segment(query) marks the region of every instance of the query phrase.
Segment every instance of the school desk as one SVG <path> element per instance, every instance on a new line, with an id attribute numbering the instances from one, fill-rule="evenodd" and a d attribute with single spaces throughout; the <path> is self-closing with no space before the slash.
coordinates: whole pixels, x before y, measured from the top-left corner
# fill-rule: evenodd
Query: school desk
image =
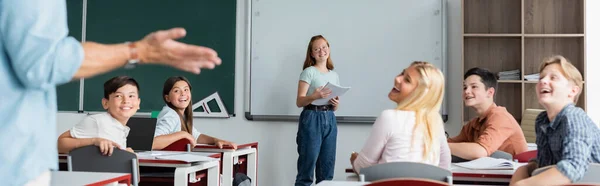
<path id="1" fill-rule="evenodd" d="M 335 181 L 325 180 L 315 185 L 318 186 L 362 186 L 370 183 L 368 182 L 350 181 Z"/>
<path id="2" fill-rule="evenodd" d="M 51 171 L 51 186 L 80 186 L 84 185 L 89 186 L 102 186 L 116 182 L 125 183 L 129 186 L 131 183 L 131 174 L 127 173 L 111 173 L 89 172 L 81 172 L 57 171 Z"/>
<path id="3" fill-rule="evenodd" d="M 158 159 L 142 156 L 138 158 L 140 168 L 141 167 L 168 167 L 175 168 L 174 181 L 174 186 L 187 186 L 188 182 L 196 182 L 196 172 L 204 170 L 207 170 L 207 185 L 212 186 L 219 185 L 219 161 L 195 162 L 191 163 L 183 161 L 173 160 Z M 217 153 L 187 152 L 186 152 L 187 153 L 192 153 L 205 156 L 220 159 L 222 154 Z M 67 154 L 59 154 L 59 163 L 66 163 Z M 176 151 L 151 151 L 158 153 L 183 153 Z M 189 176 L 190 179 L 188 181 L 188 174 Z"/>
<path id="4" fill-rule="evenodd" d="M 233 177 L 236 172 L 241 172 L 246 174 L 252 181 L 252 186 L 257 186 L 257 168 L 257 164 L 258 142 L 251 143 L 239 144 L 235 150 L 230 146 L 225 146 L 221 149 L 214 145 L 199 144 L 194 147 L 192 151 L 199 152 L 217 152 L 221 153 L 221 157 L 223 180 L 223 186 L 231 186 L 233 182 Z M 234 172 L 234 167 L 237 165 L 241 170 Z"/>
<path id="5" fill-rule="evenodd" d="M 505 184 L 509 183 L 511 178 L 514 173 L 519 167 L 528 164 L 526 163 L 517 163 L 514 169 L 510 170 L 477 170 L 469 169 L 453 165 L 452 163 L 451 169 L 453 176 L 453 182 L 462 184 L 463 183 L 470 183 L 468 184 L 477 183 L 494 183 Z"/>

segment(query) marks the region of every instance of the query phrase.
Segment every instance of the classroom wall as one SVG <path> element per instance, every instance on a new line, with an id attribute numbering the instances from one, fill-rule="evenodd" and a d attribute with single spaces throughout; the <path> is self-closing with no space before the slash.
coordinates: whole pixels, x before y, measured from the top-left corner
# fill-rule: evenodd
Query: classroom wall
<path id="1" fill-rule="evenodd" d="M 296 173 L 296 164 L 297 156 L 295 138 L 298 124 L 294 122 L 277 122 L 247 121 L 242 115 L 244 111 L 244 99 L 247 99 L 247 92 L 244 92 L 244 85 L 247 81 L 243 73 L 247 63 L 244 59 L 245 46 L 244 42 L 246 34 L 242 31 L 245 30 L 246 0 L 238 0 L 238 22 L 236 65 L 236 74 L 235 110 L 238 116 L 227 119 L 195 119 L 195 125 L 201 132 L 218 137 L 237 142 L 244 142 L 259 141 L 259 147 L 259 186 L 293 185 Z M 461 0 L 448 0 L 449 62 L 447 75 L 448 81 L 447 89 L 449 109 L 449 120 L 445 128 L 452 136 L 460 132 L 461 124 L 460 120 L 462 80 L 461 67 L 461 41 L 460 16 Z M 367 124 L 339 124 L 335 175 L 334 179 L 343 180 L 348 175 L 343 172 L 345 168 L 350 167 L 349 156 L 352 151 L 359 151 L 368 135 L 371 126 Z M 600 1 L 587 1 L 587 56 L 588 72 L 593 72 L 593 69 L 600 69 L 600 65 L 593 62 L 600 59 L 600 31 L 600 23 L 592 23 L 593 18 L 600 18 L 600 13 L 592 11 L 592 7 L 600 8 Z M 82 114 L 59 113 L 57 130 L 59 134 L 67 130 L 83 118 Z M 600 90 L 600 73 L 587 73 L 588 83 L 587 95 Z M 594 116 L 600 109 L 600 99 L 588 96 L 588 110 L 595 122 L 599 123 L 600 116 Z M 593 78 L 597 81 L 588 81 Z M 342 100 L 341 105 L 347 100 Z"/>
<path id="2" fill-rule="evenodd" d="M 600 97 L 595 97 L 596 93 L 600 92 L 600 73 L 597 72 L 600 70 L 600 22 L 596 20 L 600 17 L 600 13 L 597 8 L 600 8 L 600 1 L 592 0 L 586 0 L 586 12 L 585 16 L 586 22 L 586 27 L 585 31 L 586 35 L 586 67 L 586 80 L 587 110 L 588 114 L 596 124 L 600 126 Z"/>

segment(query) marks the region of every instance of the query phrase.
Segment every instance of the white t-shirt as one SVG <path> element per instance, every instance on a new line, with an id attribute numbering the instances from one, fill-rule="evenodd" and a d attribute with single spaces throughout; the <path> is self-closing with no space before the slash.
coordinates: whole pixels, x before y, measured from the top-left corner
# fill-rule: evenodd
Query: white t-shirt
<path id="1" fill-rule="evenodd" d="M 130 128 L 122 124 L 114 118 L 108 113 L 101 113 L 87 116 L 80 122 L 73 127 L 70 131 L 71 136 L 75 138 L 102 138 L 110 140 L 120 145 L 121 149 L 127 148 L 126 141 Z"/>
<path id="2" fill-rule="evenodd" d="M 164 106 L 157 118 L 157 121 L 155 133 L 154 137 L 175 133 L 181 131 L 181 121 L 180 117 L 177 112 L 168 106 Z M 192 127 L 192 135 L 196 141 L 201 134 L 195 127 Z"/>

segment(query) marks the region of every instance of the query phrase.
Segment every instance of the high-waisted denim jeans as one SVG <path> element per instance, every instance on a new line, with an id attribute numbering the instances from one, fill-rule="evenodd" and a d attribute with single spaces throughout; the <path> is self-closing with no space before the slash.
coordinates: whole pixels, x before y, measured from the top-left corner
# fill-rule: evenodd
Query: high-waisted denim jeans
<path id="1" fill-rule="evenodd" d="M 316 174 L 316 182 L 318 183 L 324 180 L 329 180 L 333 179 L 336 155 L 337 123 L 333 110 L 325 111 L 308 110 L 306 109 L 301 112 L 296 141 L 297 143 L 297 149 L 299 156 L 297 163 L 297 169 L 298 173 L 296 179 L 295 186 L 310 186 L 313 182 L 313 175 Z M 315 167 L 316 165 L 316 173 L 315 174 Z"/>

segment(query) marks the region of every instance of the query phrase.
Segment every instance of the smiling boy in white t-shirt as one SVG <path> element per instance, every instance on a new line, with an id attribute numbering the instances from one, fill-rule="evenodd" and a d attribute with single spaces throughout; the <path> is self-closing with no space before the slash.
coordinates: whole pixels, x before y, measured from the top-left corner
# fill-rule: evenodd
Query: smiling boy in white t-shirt
<path id="1" fill-rule="evenodd" d="M 69 130 L 60 135 L 58 139 L 58 149 L 59 153 L 67 153 L 76 148 L 92 145 L 98 146 L 103 155 L 111 155 L 114 147 L 127 150 L 133 152 L 132 148 L 126 148 L 126 139 L 130 129 L 126 125 L 128 120 L 136 113 L 139 108 L 140 103 L 138 83 L 132 78 L 127 76 L 117 76 L 104 83 L 104 97 L 102 100 L 102 104 L 107 113 L 96 114 L 87 116 L 79 123 Z"/>

